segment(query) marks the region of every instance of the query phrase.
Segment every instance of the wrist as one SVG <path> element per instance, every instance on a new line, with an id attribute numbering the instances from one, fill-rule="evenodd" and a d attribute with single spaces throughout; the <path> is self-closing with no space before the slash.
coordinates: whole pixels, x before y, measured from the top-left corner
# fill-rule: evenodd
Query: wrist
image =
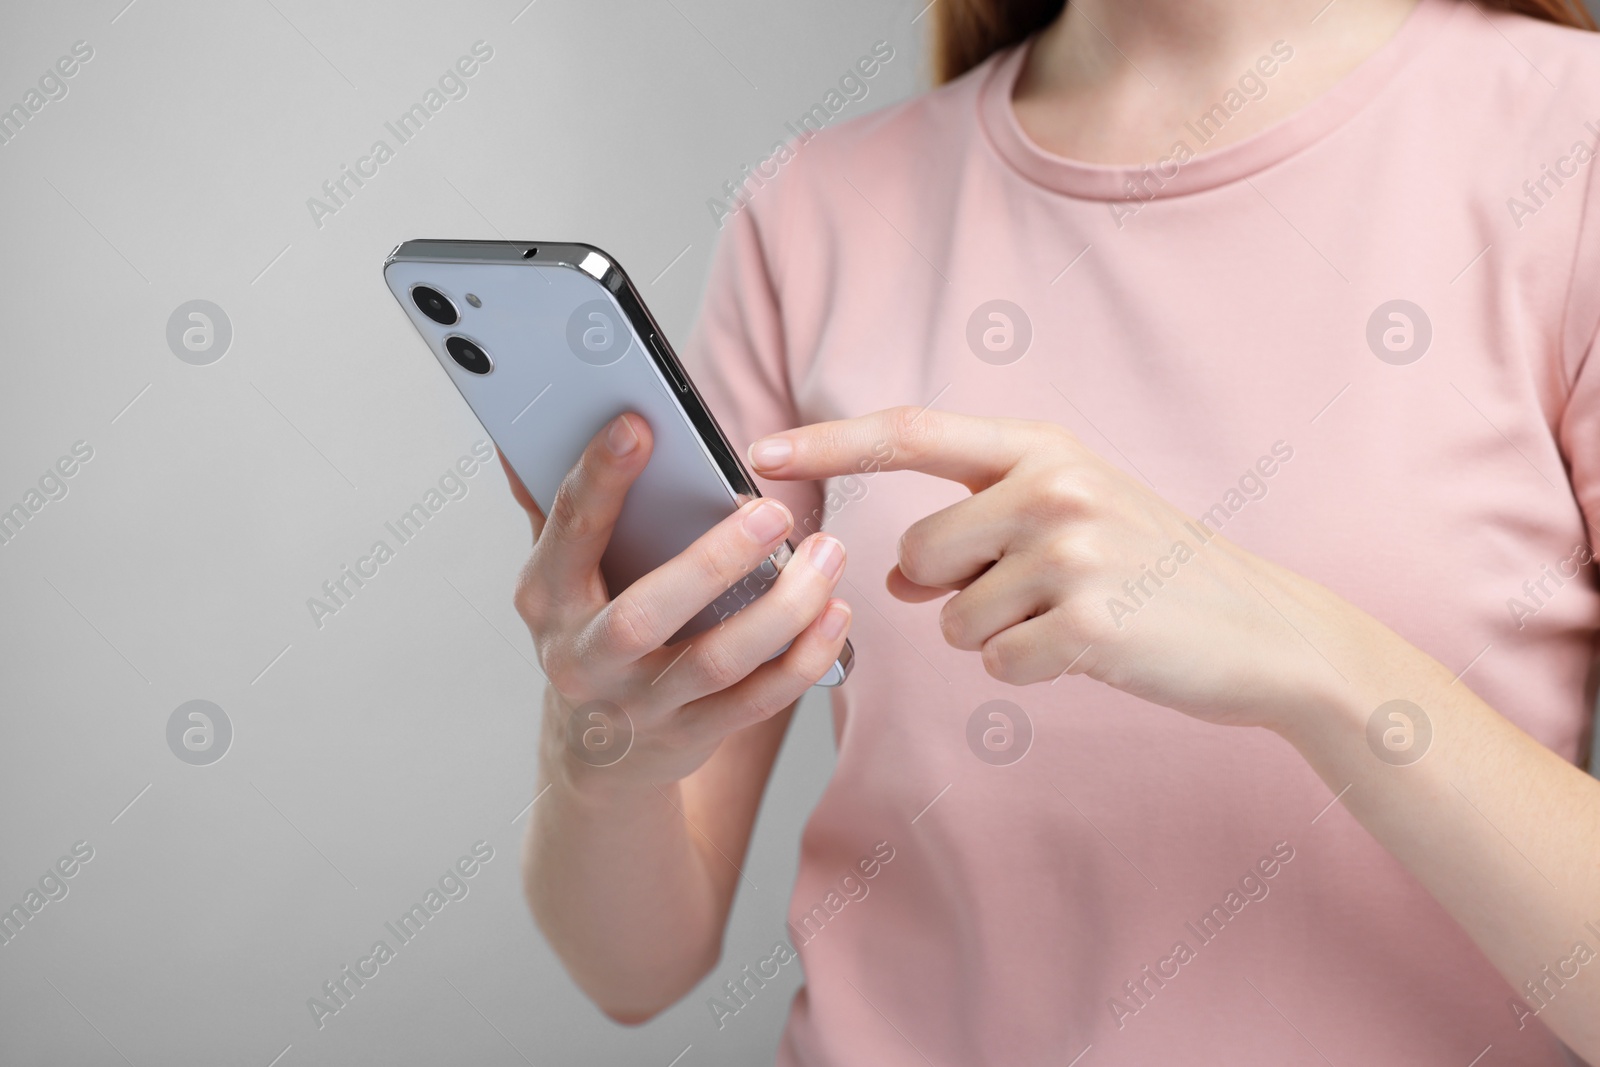
<path id="1" fill-rule="evenodd" d="M 673 798 L 678 790 L 676 781 L 657 786 L 653 781 L 637 779 L 617 766 L 597 767 L 589 765 L 566 754 L 553 767 L 547 764 L 543 776 L 553 791 L 561 791 L 565 800 L 601 815 L 636 811 L 642 806 L 660 805 L 664 797 Z"/>
<path id="2" fill-rule="evenodd" d="M 1360 688 L 1346 683 L 1334 675 L 1330 683 L 1321 679 L 1303 689 L 1302 698 L 1268 726 L 1311 762 L 1315 754 L 1349 746 L 1364 733 L 1367 719 L 1378 705 L 1364 698 Z"/>
<path id="3" fill-rule="evenodd" d="M 636 809 L 642 801 L 659 803 L 661 796 L 653 782 L 636 778 L 627 762 L 631 745 L 631 723 L 576 720 L 571 705 L 551 687 L 546 690 L 539 751 L 540 788 L 560 793 L 563 801 L 602 812 Z M 584 747 L 581 733 L 575 737 L 574 731 L 596 730 L 613 736 L 602 737 L 599 744 Z M 617 745 L 619 750 L 605 751 L 611 745 Z"/>
<path id="4" fill-rule="evenodd" d="M 1345 604 L 1334 616 L 1341 621 L 1314 638 L 1322 655 L 1313 657 L 1322 670 L 1313 669 L 1303 688 L 1303 699 L 1271 727 L 1313 763 L 1339 753 L 1368 750 L 1380 762 L 1394 764 L 1408 763 L 1412 744 L 1426 745 L 1429 731 L 1428 707 L 1438 704 L 1438 695 L 1455 681 L 1440 663 L 1372 618 Z"/>
<path id="5" fill-rule="evenodd" d="M 1280 669 L 1272 687 L 1279 697 L 1271 702 L 1272 709 L 1261 723 L 1305 753 L 1308 746 L 1335 743 L 1364 730 L 1372 711 L 1388 700 L 1404 696 L 1403 683 L 1418 680 L 1416 659 L 1428 659 L 1380 622 L 1322 585 L 1269 563 L 1256 582 L 1285 624 L 1284 636 L 1289 640 L 1274 657 Z"/>

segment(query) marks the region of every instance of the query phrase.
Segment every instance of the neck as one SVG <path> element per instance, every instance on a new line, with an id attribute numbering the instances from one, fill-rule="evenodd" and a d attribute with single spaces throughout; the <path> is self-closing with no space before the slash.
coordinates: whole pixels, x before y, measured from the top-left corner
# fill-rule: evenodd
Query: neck
<path id="1" fill-rule="evenodd" d="M 1251 114 L 1208 148 L 1239 139 L 1283 117 L 1328 89 L 1391 37 L 1419 0 L 1249 0 L 1069 0 L 1063 14 L 1037 36 L 1013 98 L 1024 128 L 1046 148 L 1074 158 L 1103 163 L 1149 162 L 1185 118 L 1213 102 L 1278 41 L 1295 55 Z"/>
<path id="2" fill-rule="evenodd" d="M 1181 70 L 1234 59 L 1238 53 L 1257 48 L 1264 39 L 1315 33 L 1310 23 L 1326 0 L 1089 0 L 1070 0 L 1063 15 L 1046 31 L 1054 45 L 1070 49 L 1074 55 L 1104 67 L 1115 61 L 1150 64 L 1162 70 Z M 1340 0 L 1346 9 L 1377 6 L 1370 0 Z"/>

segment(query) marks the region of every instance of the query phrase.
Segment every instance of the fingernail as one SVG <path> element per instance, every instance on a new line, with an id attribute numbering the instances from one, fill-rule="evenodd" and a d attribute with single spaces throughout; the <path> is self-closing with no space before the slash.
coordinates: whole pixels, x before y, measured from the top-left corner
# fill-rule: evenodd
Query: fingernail
<path id="1" fill-rule="evenodd" d="M 819 631 L 825 639 L 831 641 L 836 640 L 842 635 L 849 620 L 850 614 L 848 609 L 843 602 L 830 604 L 819 625 Z"/>
<path id="2" fill-rule="evenodd" d="M 832 537 L 820 536 L 813 545 L 810 554 L 810 561 L 815 568 L 830 579 L 837 576 L 844 562 L 844 555 L 842 544 Z"/>
<path id="3" fill-rule="evenodd" d="M 745 528 L 756 541 L 763 544 L 776 539 L 785 533 L 789 527 L 789 513 L 781 503 L 773 500 L 764 500 L 746 516 L 744 522 Z"/>
<path id="4" fill-rule="evenodd" d="M 774 436 L 761 439 L 752 444 L 749 451 L 749 456 L 752 466 L 757 470 L 770 470 L 782 466 L 793 455 L 793 445 L 787 438 L 780 436 Z"/>
<path id="5" fill-rule="evenodd" d="M 620 457 L 631 453 L 640 443 L 638 436 L 625 416 L 618 416 L 612 423 L 607 431 L 606 444 L 614 456 Z"/>

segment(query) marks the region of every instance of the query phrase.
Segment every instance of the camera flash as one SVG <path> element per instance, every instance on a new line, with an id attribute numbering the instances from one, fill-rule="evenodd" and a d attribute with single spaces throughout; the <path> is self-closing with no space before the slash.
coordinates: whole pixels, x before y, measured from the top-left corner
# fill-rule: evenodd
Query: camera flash
<path id="1" fill-rule="evenodd" d="M 468 292 L 465 296 L 466 301 L 474 308 L 481 308 L 482 304 L 480 299 L 474 294 Z"/>

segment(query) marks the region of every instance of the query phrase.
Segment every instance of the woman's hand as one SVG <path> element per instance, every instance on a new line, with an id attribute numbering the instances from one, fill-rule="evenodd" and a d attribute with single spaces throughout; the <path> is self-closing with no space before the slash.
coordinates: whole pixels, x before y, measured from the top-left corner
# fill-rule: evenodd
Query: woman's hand
<path id="1" fill-rule="evenodd" d="M 884 469 L 913 469 L 963 483 L 974 495 L 912 524 L 902 535 L 887 587 L 899 599 L 918 602 L 959 591 L 944 604 L 939 621 L 946 641 L 958 649 L 979 651 L 990 675 L 1017 685 L 1052 681 L 1064 672 L 1087 674 L 1120 689 L 1211 721 L 1276 727 L 1310 697 L 1352 680 L 1333 667 L 1351 647 L 1386 630 L 1327 590 L 1234 546 L 1086 448 L 1071 433 L 1053 424 L 898 408 L 855 419 L 817 424 L 761 439 L 749 451 L 754 468 L 766 478 L 811 480 L 853 473 L 869 455 Z"/>
<path id="2" fill-rule="evenodd" d="M 672 559 L 611 599 L 599 566 L 629 488 L 648 463 L 653 441 L 647 424 L 638 415 L 622 415 L 597 434 L 563 482 L 547 520 L 507 465 L 512 491 L 531 519 L 536 543 L 517 585 L 516 606 L 529 628 L 555 700 L 546 702 L 546 765 L 580 788 L 650 787 L 678 781 L 702 766 L 725 737 L 785 709 L 828 671 L 842 647 L 850 618 L 846 602 L 829 598 L 845 564 L 843 548 L 835 538 L 819 534 L 806 539 L 768 592 L 714 628 L 684 642 L 665 644 L 680 627 L 773 554 L 793 526 L 788 510 L 774 499 L 753 500 Z M 792 639 L 790 649 L 768 663 L 768 656 Z"/>
<path id="3" fill-rule="evenodd" d="M 666 644 L 684 624 L 763 562 L 783 541 L 792 525 L 788 510 L 775 500 L 752 501 L 671 560 L 611 597 L 599 567 L 630 488 L 650 460 L 653 440 L 644 419 L 629 413 L 610 422 L 589 444 L 557 492 L 547 520 L 508 466 L 510 487 L 532 522 L 535 543 L 518 585 L 516 601 L 547 677 L 536 789 L 524 855 L 523 878 L 532 914 L 575 980 L 612 1019 L 641 1023 L 681 998 L 716 964 L 759 802 L 789 719 L 784 710 L 829 669 L 841 649 L 850 618 L 848 606 L 830 596 L 845 561 L 836 538 L 808 537 L 768 591 L 735 615 L 688 641 Z"/>
<path id="4" fill-rule="evenodd" d="M 1473 938 L 1514 990 L 1527 989 L 1596 922 L 1600 886 L 1600 783 L 1566 762 L 1485 704 L 1442 665 L 1327 589 L 1253 555 L 1208 531 L 1051 424 L 900 410 L 806 427 L 755 442 L 750 455 L 757 470 L 771 478 L 811 479 L 858 472 L 866 455 L 882 469 L 914 469 L 962 482 L 974 495 L 912 525 L 903 535 L 888 587 L 903 600 L 929 599 L 958 590 L 942 609 L 945 638 L 957 648 L 980 650 L 989 673 L 1018 685 L 1083 672 L 1139 696 L 1215 722 L 1266 726 L 1286 736 L 1348 811 L 1418 879 Z M 1600 985 L 1569 982 L 1556 1001 L 1511 1000 L 1520 1026 L 1535 1014 L 1578 1053 L 1600 1063 Z M 1376 749 L 1369 728 L 1392 699 L 1432 725 L 1415 757 L 1396 763 Z"/>

